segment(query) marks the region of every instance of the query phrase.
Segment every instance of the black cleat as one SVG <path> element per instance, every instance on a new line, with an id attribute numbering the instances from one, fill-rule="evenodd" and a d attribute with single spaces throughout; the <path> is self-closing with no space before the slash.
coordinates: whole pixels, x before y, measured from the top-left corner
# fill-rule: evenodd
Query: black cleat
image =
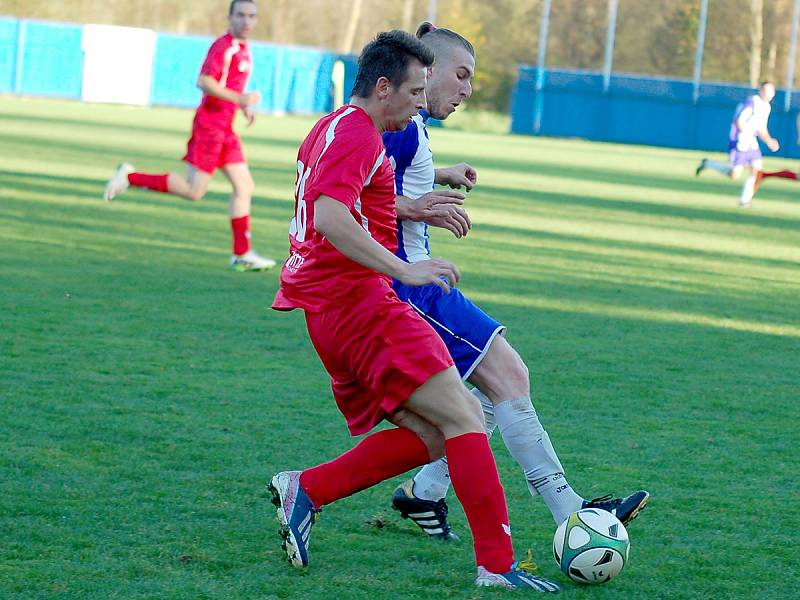
<path id="1" fill-rule="evenodd" d="M 613 498 L 609 495 L 597 498 L 590 501 L 584 501 L 582 508 L 595 508 L 607 511 L 616 516 L 623 525 L 627 525 L 631 521 L 637 517 L 640 512 L 644 509 L 649 499 L 650 495 L 647 491 L 641 490 L 623 498 Z"/>
<path id="2" fill-rule="evenodd" d="M 451 530 L 447 521 L 448 507 L 444 499 L 436 501 L 424 500 L 416 497 L 413 493 L 413 478 L 398 486 L 394 491 L 392 501 L 392 507 L 399 512 L 404 519 L 409 518 L 415 522 L 427 535 L 444 540 L 458 541 L 459 537 Z"/>
<path id="3" fill-rule="evenodd" d="M 702 159 L 699 165 L 696 169 L 695 174 L 697 176 L 699 176 L 706 167 L 706 163 L 707 159 Z"/>

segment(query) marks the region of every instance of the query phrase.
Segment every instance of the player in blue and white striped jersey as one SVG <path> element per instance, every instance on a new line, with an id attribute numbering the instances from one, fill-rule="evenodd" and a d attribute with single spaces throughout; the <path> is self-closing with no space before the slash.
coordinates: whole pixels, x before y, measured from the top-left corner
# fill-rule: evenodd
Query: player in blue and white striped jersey
<path id="1" fill-rule="evenodd" d="M 531 402 L 528 368 L 504 336 L 505 327 L 474 304 L 455 287 L 448 294 L 436 286 L 410 287 L 395 281 L 397 294 L 429 322 L 444 340 L 463 379 L 475 385 L 474 394 L 484 410 L 489 434 L 497 425 L 508 449 L 523 469 L 532 495 L 542 496 L 557 524 L 574 511 L 591 505 L 612 512 L 624 523 L 633 519 L 646 504 L 650 494 L 641 490 L 624 498 L 587 501 L 575 492 L 565 478 L 563 468 Z M 464 163 L 445 169 L 435 169 L 426 126 L 428 118 L 445 119 L 472 93 L 471 83 L 475 67 L 474 50 L 471 43 L 455 32 L 423 23 L 416 35 L 435 52 L 435 61 L 429 72 L 426 86 L 427 110 L 421 111 L 403 131 L 383 134 L 384 144 L 395 171 L 397 199 L 399 256 L 411 263 L 430 259 L 428 224 L 446 228 L 458 237 L 465 235 L 472 226 L 462 206 L 464 195 L 449 191 L 435 191 L 435 184 L 471 190 L 478 180 L 476 170 Z M 447 523 L 447 508 L 444 499 L 449 487 L 448 467 L 444 459 L 426 466 L 412 479 L 402 484 L 394 491 L 393 506 L 405 517 L 411 518 L 428 534 L 447 539 L 454 537 Z"/>
<path id="2" fill-rule="evenodd" d="M 779 141 L 772 137 L 768 129 L 768 121 L 771 110 L 771 102 L 775 95 L 775 87 L 771 82 L 765 81 L 760 84 L 758 94 L 750 96 L 737 106 L 729 131 L 729 163 L 703 158 L 696 170 L 697 175 L 709 168 L 735 180 L 740 177 L 745 167 L 749 167 L 751 172 L 742 189 L 739 205 L 744 208 L 750 207 L 753 196 L 760 182 L 758 174 L 762 169 L 762 156 L 758 141 L 760 137 L 772 152 L 777 152 L 780 147 Z"/>

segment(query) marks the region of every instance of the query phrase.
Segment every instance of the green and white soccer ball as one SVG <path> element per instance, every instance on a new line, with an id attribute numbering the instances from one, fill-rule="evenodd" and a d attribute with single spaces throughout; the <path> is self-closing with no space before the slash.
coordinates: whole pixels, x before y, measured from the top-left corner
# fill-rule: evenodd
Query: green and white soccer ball
<path id="1" fill-rule="evenodd" d="M 619 574 L 628 561 L 630 545 L 628 534 L 621 522 L 612 514 L 603 510 L 592 508 L 587 508 L 572 513 L 556 530 L 553 542 L 553 552 L 555 560 L 564 574 L 577 583 L 594 584 L 605 583 Z"/>

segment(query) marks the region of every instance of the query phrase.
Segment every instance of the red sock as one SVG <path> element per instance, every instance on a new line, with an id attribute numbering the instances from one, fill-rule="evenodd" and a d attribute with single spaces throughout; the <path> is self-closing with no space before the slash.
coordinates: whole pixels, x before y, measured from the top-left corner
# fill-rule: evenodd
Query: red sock
<path id="1" fill-rule="evenodd" d="M 249 215 L 246 215 L 241 217 L 231 218 L 231 225 L 233 236 L 233 251 L 234 255 L 240 256 L 246 253 L 250 248 L 250 238 Z"/>
<path id="2" fill-rule="evenodd" d="M 477 565 L 482 566 L 491 572 L 502 573 L 509 571 L 513 562 L 513 550 L 504 491 L 500 482 L 495 462 L 489 446 L 487 436 L 482 433 L 468 433 L 446 440 L 445 447 L 452 484 L 465 512 L 472 532 Z"/>
<path id="3" fill-rule="evenodd" d="M 128 175 L 128 181 L 130 185 L 137 187 L 141 187 L 156 191 L 165 193 L 168 192 L 168 174 L 162 174 L 158 175 L 134 172 Z"/>
<path id="4" fill-rule="evenodd" d="M 787 170 L 782 170 L 784 171 L 768 172 L 763 173 L 763 177 L 774 177 L 785 178 L 794 180 L 798 179 L 797 173 Z"/>
<path id="5" fill-rule="evenodd" d="M 318 508 L 367 488 L 429 462 L 430 458 L 428 450 L 423 441 L 409 429 L 397 428 L 377 432 L 366 437 L 355 447 L 332 461 L 303 471 L 300 477 L 300 482 L 304 490 L 312 501 Z"/>

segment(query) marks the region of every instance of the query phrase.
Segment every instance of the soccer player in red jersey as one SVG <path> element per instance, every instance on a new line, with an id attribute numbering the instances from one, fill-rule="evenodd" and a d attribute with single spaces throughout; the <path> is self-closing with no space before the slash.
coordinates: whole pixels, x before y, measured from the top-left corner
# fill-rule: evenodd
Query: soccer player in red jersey
<path id="1" fill-rule="evenodd" d="M 255 0 L 232 0 L 229 10 L 229 31 L 214 41 L 202 66 L 197 85 L 204 93 L 201 103 L 196 112 L 186 154 L 182 159 L 188 163 L 186 178 L 176 174 L 152 174 L 137 172 L 130 163 L 122 163 L 107 185 L 103 199 L 109 201 L 132 186 L 176 195 L 191 201 L 199 201 L 205 194 L 215 170 L 219 167 L 231 183 L 233 189 L 229 205 L 233 242 L 232 268 L 239 271 L 262 270 L 275 266 L 274 260 L 260 256 L 251 249 L 249 220 L 254 183 L 243 153 L 239 136 L 233 131 L 233 122 L 238 109 L 244 113 L 249 127 L 254 121 L 253 107 L 261 101 L 259 92 L 244 92 L 252 69 L 252 60 L 246 41 L 256 23 L 257 11 Z"/>
<path id="2" fill-rule="evenodd" d="M 486 435 L 479 404 L 465 388 L 442 339 L 392 288 L 392 277 L 408 285 L 434 284 L 446 291 L 460 278 L 456 266 L 440 258 L 408 264 L 393 254 L 397 247 L 394 176 L 382 142 L 381 132 L 403 129 L 424 104 L 427 69 L 433 62 L 433 53 L 414 37 L 400 30 L 380 34 L 362 50 L 351 103 L 319 120 L 298 151 L 295 214 L 290 226 L 290 255 L 282 269 L 280 286 L 272 307 L 279 310 L 303 309 L 310 338 L 330 376 L 334 397 L 353 435 L 366 434 L 384 419 L 398 426 L 367 435 L 351 450 L 329 462 L 305 470 L 277 472 L 270 484 L 288 559 L 296 566 L 307 566 L 310 531 L 322 507 L 443 455 L 448 457 L 453 488 L 461 502 L 473 533 L 478 585 L 556 592 L 558 585 L 520 570 L 514 559 L 504 493 Z"/>

